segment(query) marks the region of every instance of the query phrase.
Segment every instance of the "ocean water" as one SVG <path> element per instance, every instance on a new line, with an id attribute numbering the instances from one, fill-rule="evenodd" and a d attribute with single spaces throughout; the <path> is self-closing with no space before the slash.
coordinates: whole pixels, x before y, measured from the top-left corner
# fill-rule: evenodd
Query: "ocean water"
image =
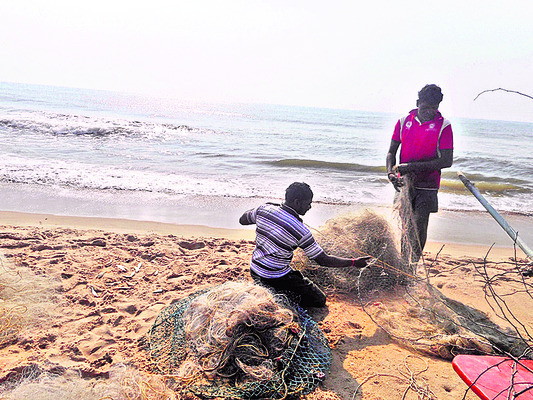
<path id="1" fill-rule="evenodd" d="M 349 205 L 391 205 L 394 192 L 386 178 L 385 157 L 395 123 L 401 114 L 272 105 L 225 105 L 189 103 L 184 99 L 153 98 L 110 92 L 7 83 L 0 83 L 0 191 L 0 210 L 121 217 L 191 223 L 194 215 L 184 219 L 171 211 L 183 204 L 189 205 L 189 215 L 197 204 L 208 198 L 211 208 L 228 196 L 244 204 L 282 198 L 285 187 L 294 181 L 305 181 L 311 185 L 317 203 Z M 461 119 L 450 119 L 454 130 L 454 166 L 444 171 L 439 201 L 443 210 L 481 210 L 481 206 L 457 178 L 457 171 L 461 171 L 474 183 L 497 210 L 531 216 L 533 212 L 533 123 Z"/>

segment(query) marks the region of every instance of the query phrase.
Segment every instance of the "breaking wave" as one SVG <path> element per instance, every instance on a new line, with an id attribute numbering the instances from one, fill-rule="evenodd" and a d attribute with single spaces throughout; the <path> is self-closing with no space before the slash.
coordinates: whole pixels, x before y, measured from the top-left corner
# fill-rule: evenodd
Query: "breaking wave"
<path id="1" fill-rule="evenodd" d="M 309 168 L 329 170 L 352 171 L 356 171 L 366 173 L 386 173 L 386 169 L 385 166 L 376 166 L 364 165 L 353 163 L 332 162 L 315 160 L 301 159 L 282 159 L 284 160 L 270 161 L 267 164 L 277 167 L 300 168 Z"/>

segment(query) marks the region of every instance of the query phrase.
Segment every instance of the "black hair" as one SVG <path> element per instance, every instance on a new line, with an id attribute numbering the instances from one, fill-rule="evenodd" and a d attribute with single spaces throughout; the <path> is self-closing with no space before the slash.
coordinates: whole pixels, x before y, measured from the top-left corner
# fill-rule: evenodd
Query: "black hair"
<path id="1" fill-rule="evenodd" d="M 432 105 L 439 104 L 443 99 L 443 95 L 440 87 L 434 84 L 428 84 L 421 89 L 418 93 L 418 100 Z"/>
<path id="2" fill-rule="evenodd" d="M 295 199 L 304 200 L 311 198 L 314 195 L 309 185 L 303 182 L 294 182 L 286 189 L 285 196 L 285 201 L 288 203 L 292 203 Z"/>

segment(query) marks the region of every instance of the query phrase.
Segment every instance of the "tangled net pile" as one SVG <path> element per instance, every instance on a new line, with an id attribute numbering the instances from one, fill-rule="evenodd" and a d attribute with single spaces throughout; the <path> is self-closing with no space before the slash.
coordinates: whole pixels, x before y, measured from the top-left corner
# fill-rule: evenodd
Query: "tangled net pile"
<path id="1" fill-rule="evenodd" d="M 229 282 L 204 291 L 196 293 L 168 307 L 161 312 L 148 334 L 148 346 L 152 360 L 159 371 L 175 378 L 177 391 L 188 391 L 202 398 L 267 398 L 280 399 L 293 395 L 309 394 L 324 378 L 331 364 L 331 352 L 324 336 L 316 324 L 303 309 L 289 303 L 282 297 L 276 296 L 266 289 L 248 282 Z"/>
<path id="2" fill-rule="evenodd" d="M 295 314 L 289 309 L 280 307 L 274 300 L 273 294 L 260 286 L 231 283 L 231 282 L 220 286 L 194 299 L 183 314 L 184 328 L 186 339 L 193 351 L 178 370 L 177 375 L 184 380 L 193 379 L 199 372 L 203 372 L 208 379 L 236 376 L 241 381 L 268 380 L 272 378 L 274 370 L 273 360 L 279 357 L 289 342 L 299 330 Z"/>
<path id="3" fill-rule="evenodd" d="M 317 241 L 327 253 L 345 257 L 356 257 L 370 255 L 376 259 L 376 263 L 362 270 L 357 268 L 326 268 L 309 261 L 303 254 L 297 252 L 294 268 L 299 269 L 304 269 L 306 276 L 327 290 L 348 293 L 362 294 L 374 290 L 384 289 L 405 282 L 411 273 L 402 261 L 395 242 L 395 238 L 388 222 L 382 217 L 370 210 L 366 210 L 359 215 L 350 215 L 340 216 L 329 220 L 315 237 Z"/>

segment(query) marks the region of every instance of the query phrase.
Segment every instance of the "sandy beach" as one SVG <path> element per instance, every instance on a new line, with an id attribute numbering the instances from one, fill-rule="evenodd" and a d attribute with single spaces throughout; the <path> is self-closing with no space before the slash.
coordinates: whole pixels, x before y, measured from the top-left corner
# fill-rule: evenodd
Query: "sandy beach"
<path id="1" fill-rule="evenodd" d="M 65 393 L 75 388 L 83 393 L 77 398 L 124 398 L 119 392 L 126 384 L 125 371 L 129 371 L 133 388 L 152 379 L 150 362 L 142 346 L 142 339 L 164 307 L 201 289 L 232 280 L 249 280 L 248 265 L 253 247 L 254 230 L 214 228 L 200 225 L 184 225 L 106 218 L 73 217 L 9 212 L 0 212 L 0 251 L 2 255 L 2 305 L 16 316 L 0 342 L 0 398 L 25 398 L 29 390 L 36 398 L 70 398 Z M 373 322 L 352 296 L 329 293 L 327 308 L 309 311 L 326 336 L 333 351 L 333 365 L 325 381 L 309 398 L 320 399 L 400 399 L 411 386 L 406 398 L 469 399 L 477 398 L 454 372 L 450 361 L 414 352 L 395 341 Z M 523 253 L 509 245 L 478 244 L 473 237 L 470 242 L 462 240 L 430 240 L 425 251 L 426 266 L 430 266 L 432 283 L 447 296 L 486 313 L 499 324 L 503 323 L 485 300 L 482 281 L 475 269 L 486 257 L 496 270 L 510 269 L 527 261 Z M 511 302 L 515 315 L 525 323 L 531 323 L 530 302 L 517 298 Z M 390 304 L 394 299 L 394 293 L 378 293 L 372 300 L 373 304 Z M 418 397 L 423 389 L 434 397 Z M 172 398 L 164 397 L 127 397 L 132 398 Z M 459 233 L 462 228 L 456 224 L 455 229 Z"/>
<path id="2" fill-rule="evenodd" d="M 240 1 L 51 1 L 1 1 L 0 92 L 0 400 L 477 400 L 479 395 L 460 378 L 455 356 L 505 356 L 514 362 L 489 366 L 474 384 L 499 383 L 507 386 L 489 400 L 533 400 L 533 82 L 531 75 L 533 44 L 533 1 L 479 3 L 463 1 L 413 3 L 364 1 L 304 2 Z M 325 307 L 303 309 L 290 289 L 276 293 L 252 280 L 249 267 L 255 249 L 256 225 L 241 225 L 260 205 L 284 202 L 298 214 L 324 252 L 347 260 L 324 256 L 302 227 L 265 217 L 265 230 L 275 230 L 276 236 L 259 233 L 265 276 L 275 276 L 292 268 L 313 281 L 327 296 Z M 419 213 L 411 213 L 411 208 L 436 210 L 426 226 Z M 287 244 L 297 238 L 314 260 Z M 423 250 L 413 241 L 423 238 Z"/>

